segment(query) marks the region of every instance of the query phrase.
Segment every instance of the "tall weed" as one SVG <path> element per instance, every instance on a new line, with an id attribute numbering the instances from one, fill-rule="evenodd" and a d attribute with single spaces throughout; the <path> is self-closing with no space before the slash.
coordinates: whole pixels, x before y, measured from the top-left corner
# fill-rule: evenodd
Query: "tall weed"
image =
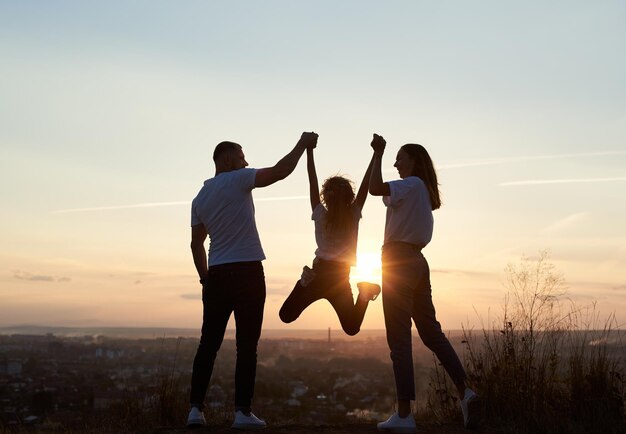
<path id="1" fill-rule="evenodd" d="M 549 254 L 545 250 L 534 258 L 523 257 L 518 265 L 509 264 L 505 270 L 505 283 L 506 293 L 502 313 L 495 321 L 483 324 L 480 333 L 464 327 L 465 361 L 469 381 L 483 398 L 486 418 L 490 424 L 500 426 L 504 432 L 524 434 L 559 433 L 626 433 L 624 418 L 624 400 L 625 394 L 623 333 L 619 328 L 614 315 L 602 320 L 594 304 L 581 308 L 565 298 L 565 280 L 549 261 Z M 435 415 L 444 416 L 458 411 L 458 401 L 449 393 L 455 389 L 437 364 L 431 385 L 430 406 Z"/>

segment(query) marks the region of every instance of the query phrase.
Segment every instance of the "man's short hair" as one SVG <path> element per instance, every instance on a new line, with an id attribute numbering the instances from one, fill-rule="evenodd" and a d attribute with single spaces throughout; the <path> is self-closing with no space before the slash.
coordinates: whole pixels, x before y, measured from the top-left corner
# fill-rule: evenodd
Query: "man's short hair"
<path id="1" fill-rule="evenodd" d="M 233 142 L 227 141 L 223 141 L 218 144 L 215 149 L 213 155 L 213 159 L 215 163 L 222 155 L 229 152 L 233 152 L 238 150 L 242 147 L 238 144 Z"/>

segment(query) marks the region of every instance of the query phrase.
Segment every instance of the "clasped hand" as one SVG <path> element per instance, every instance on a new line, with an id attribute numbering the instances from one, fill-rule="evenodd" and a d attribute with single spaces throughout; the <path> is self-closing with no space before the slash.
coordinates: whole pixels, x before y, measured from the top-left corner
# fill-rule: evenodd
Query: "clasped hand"
<path id="1" fill-rule="evenodd" d="M 385 139 L 381 136 L 377 134 L 373 133 L 373 139 L 371 143 L 371 146 L 375 153 L 379 153 L 381 154 L 383 153 L 385 149 L 386 143 Z"/>
<path id="2" fill-rule="evenodd" d="M 314 149 L 316 146 L 319 135 L 313 132 L 303 132 L 299 141 L 300 144 L 304 144 L 307 149 Z"/>

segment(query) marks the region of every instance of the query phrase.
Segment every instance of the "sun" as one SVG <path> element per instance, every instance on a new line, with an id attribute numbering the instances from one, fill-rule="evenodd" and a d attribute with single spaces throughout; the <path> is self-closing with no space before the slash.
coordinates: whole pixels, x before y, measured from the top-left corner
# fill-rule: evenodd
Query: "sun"
<path id="1" fill-rule="evenodd" d="M 362 252 L 357 252 L 357 262 L 356 267 L 353 267 L 351 271 L 351 279 L 357 281 L 365 281 L 373 283 L 380 283 L 382 274 L 381 271 L 382 269 L 380 253 Z"/>

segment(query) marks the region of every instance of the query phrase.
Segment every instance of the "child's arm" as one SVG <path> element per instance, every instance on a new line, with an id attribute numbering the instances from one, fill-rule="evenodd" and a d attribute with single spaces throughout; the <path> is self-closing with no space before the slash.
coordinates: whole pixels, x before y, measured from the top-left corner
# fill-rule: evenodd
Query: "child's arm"
<path id="1" fill-rule="evenodd" d="M 313 152 L 313 148 L 310 147 L 306 149 L 307 155 L 307 169 L 309 181 L 310 193 L 310 197 L 311 209 L 314 210 L 320 202 L 320 198 L 318 182 L 314 160 Z"/>
<path id="2" fill-rule="evenodd" d="M 362 209 L 367 198 L 370 178 L 372 170 L 374 160 L 374 156 L 372 156 L 361 183 L 357 194 L 355 200 L 355 205 L 360 209 Z"/>

